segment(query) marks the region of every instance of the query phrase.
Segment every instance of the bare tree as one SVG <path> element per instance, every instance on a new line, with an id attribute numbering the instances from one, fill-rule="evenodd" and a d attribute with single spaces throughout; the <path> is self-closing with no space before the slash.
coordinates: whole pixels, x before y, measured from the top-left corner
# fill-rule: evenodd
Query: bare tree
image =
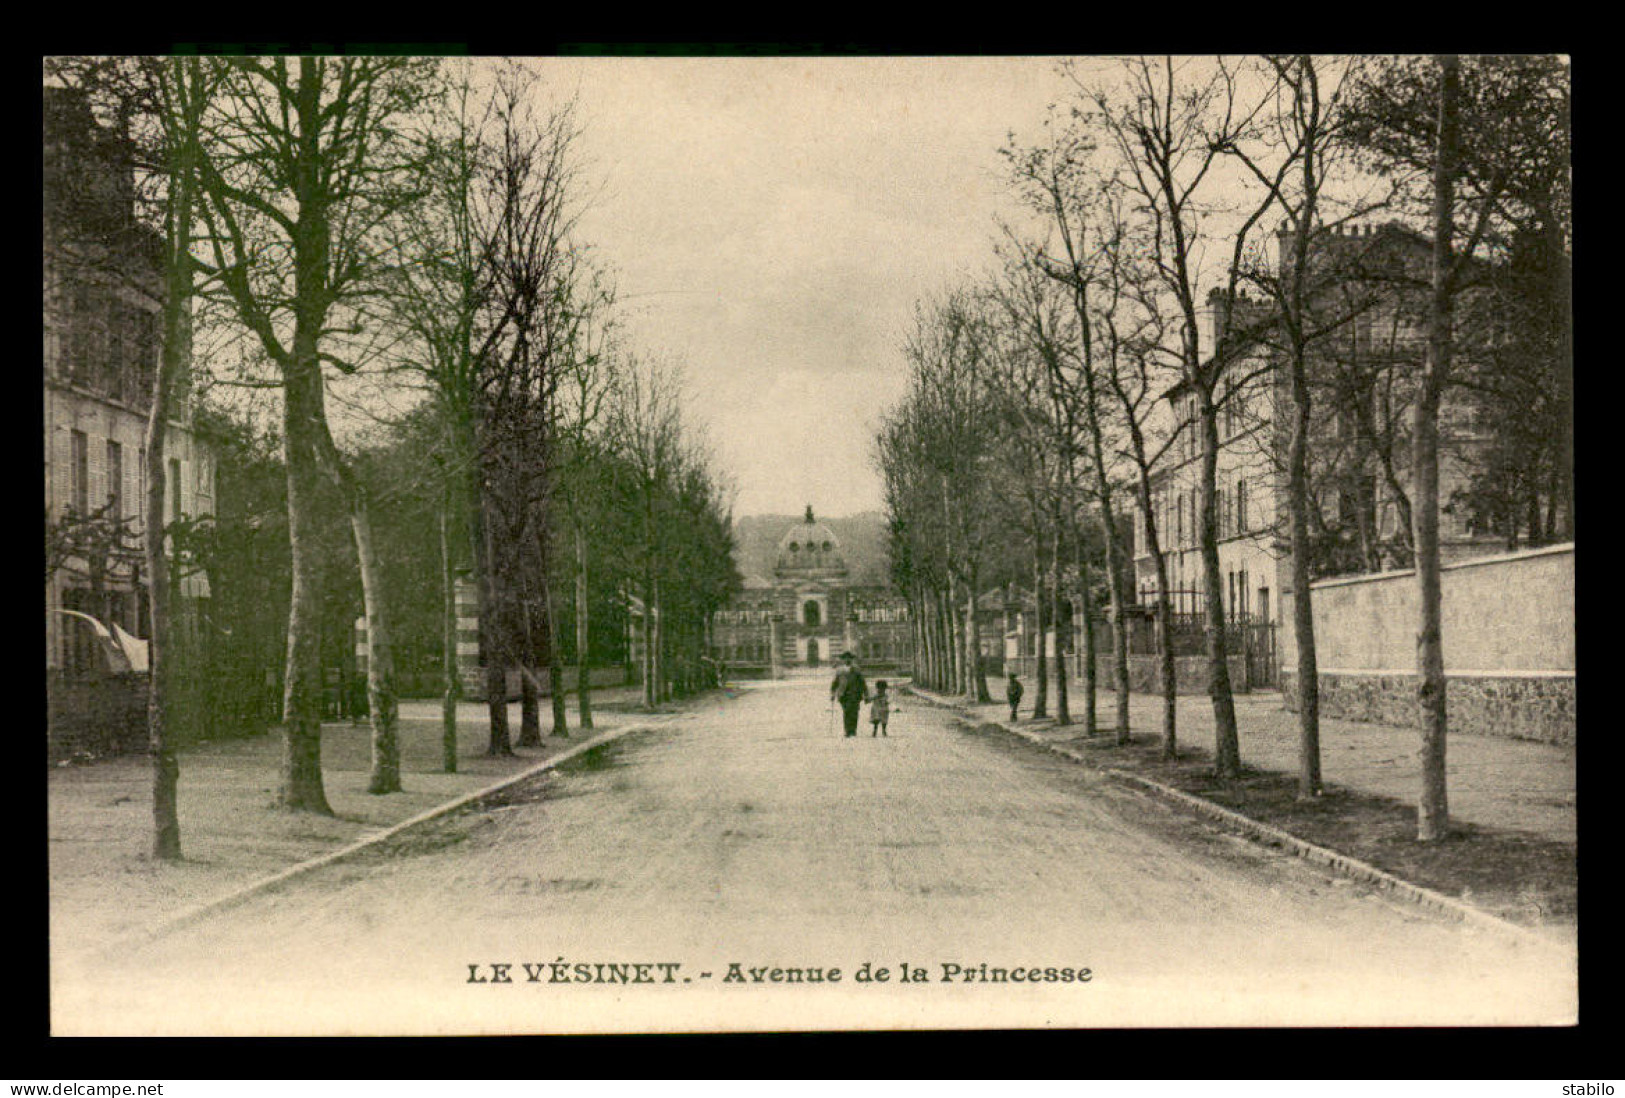
<path id="1" fill-rule="evenodd" d="M 179 764 L 166 722 L 173 672 L 169 651 L 171 630 L 169 561 L 161 532 L 164 496 L 165 445 L 175 379 L 186 369 L 194 277 L 191 254 L 196 185 L 197 139 L 209 92 L 207 81 L 194 59 L 171 58 L 163 67 L 159 86 L 169 172 L 166 217 L 163 341 L 146 431 L 147 530 L 144 545 L 150 607 L 148 733 L 154 768 L 154 857 L 173 861 L 181 857 L 177 797 Z"/>
<path id="2" fill-rule="evenodd" d="M 1162 311 L 1163 297 L 1156 292 L 1156 273 L 1142 257 L 1152 252 L 1143 229 L 1129 214 L 1127 192 L 1108 178 L 1094 191 L 1092 206 L 1100 244 L 1094 267 L 1098 304 L 1090 319 L 1097 330 L 1095 364 L 1100 379 L 1097 418 L 1111 421 L 1116 448 L 1112 463 L 1126 462 L 1132 470 L 1133 495 L 1139 507 L 1145 552 L 1152 562 L 1157 592 L 1157 645 L 1162 713 L 1162 746 L 1164 758 L 1177 757 L 1177 681 L 1172 627 L 1172 601 L 1167 563 L 1163 555 L 1155 479 L 1179 439 L 1179 424 L 1170 429 L 1156 415 L 1158 398 L 1178 380 L 1162 352 L 1168 323 Z"/>
<path id="3" fill-rule="evenodd" d="M 1518 254 L 1511 244 L 1540 241 L 1545 258 L 1543 319 L 1531 327 L 1552 326 L 1535 357 L 1546 360 L 1547 389 L 1558 406 L 1572 406 L 1572 363 L 1568 316 L 1569 144 L 1567 63 L 1561 58 L 1533 56 L 1457 58 L 1446 54 L 1431 61 L 1400 57 L 1376 66 L 1360 90 L 1358 137 L 1378 166 L 1417 181 L 1416 197 L 1429 203 L 1433 235 L 1427 315 L 1427 355 L 1415 387 L 1411 445 L 1411 516 L 1419 598 L 1418 699 L 1423 748 L 1418 834 L 1421 841 L 1439 841 L 1449 832 L 1445 761 L 1447 717 L 1443 654 L 1439 529 L 1439 412 L 1448 387 L 1475 372 L 1455 362 L 1462 337 L 1455 324 L 1459 296 L 1487 280 L 1483 258 Z M 1558 415 L 1553 449 L 1557 452 L 1549 525 L 1573 531 L 1571 415 Z M 1485 366 L 1493 365 L 1494 354 L 1481 354 Z"/>
<path id="4" fill-rule="evenodd" d="M 162 281 L 159 353 L 151 379 L 145 436 L 145 529 L 138 532 L 114 499 L 86 516 L 70 511 L 59 524 L 47 520 L 47 576 L 68 556 L 86 561 L 95 605 L 106 615 L 103 590 L 110 570 L 125 567 L 132 583 L 140 582 L 144 565 L 149 617 L 147 730 L 153 765 L 153 857 L 172 862 L 182 857 L 177 799 L 179 767 L 172 729 L 174 682 L 171 546 L 167 544 L 163 520 L 166 489 L 179 492 L 179 484 L 168 485 L 166 443 L 188 369 L 195 270 L 191 255 L 199 131 L 214 81 L 195 59 L 101 58 L 60 58 L 48 64 L 47 71 L 110 107 L 133 168 L 144 174 L 162 234 L 158 265 Z M 128 278 L 131 258 L 144 249 L 117 237 L 90 249 L 74 247 L 80 263 L 95 263 L 105 274 Z M 126 228 L 138 237 L 146 226 L 131 224 Z"/>
<path id="5" fill-rule="evenodd" d="M 660 700 L 658 684 L 661 675 L 658 626 L 660 606 L 658 575 L 662 548 L 660 515 L 663 494 L 676 473 L 681 449 L 680 374 L 675 367 L 656 360 L 632 361 L 619 378 L 611 398 L 608 425 L 616 452 L 621 455 L 638 511 L 642 581 L 643 627 L 642 678 L 644 706 L 652 709 Z"/>
<path id="6" fill-rule="evenodd" d="M 1279 332 L 1277 346 L 1284 369 L 1291 416 L 1288 422 L 1285 478 L 1293 587 L 1293 615 L 1298 679 L 1299 761 L 1298 798 L 1311 799 L 1321 795 L 1318 670 L 1310 589 L 1313 573 L 1310 522 L 1310 460 L 1313 392 L 1310 363 L 1312 352 L 1353 318 L 1339 311 L 1335 294 L 1328 310 L 1324 279 L 1340 274 L 1346 291 L 1348 273 L 1319 253 L 1312 255 L 1311 244 L 1323 230 L 1320 223 L 1328 203 L 1323 192 L 1338 149 L 1342 74 L 1327 85 L 1328 65 L 1305 54 L 1289 58 L 1268 58 L 1276 78 L 1277 102 L 1265 115 L 1264 151 L 1254 151 L 1240 134 L 1228 142 L 1224 151 L 1247 169 L 1274 201 L 1284 217 L 1282 255 L 1278 273 L 1258 268 L 1251 279 L 1269 292 L 1274 314 L 1265 321 Z M 1349 218 L 1371 211 L 1373 203 L 1348 211 Z M 1296 166 L 1290 176 L 1276 164 Z M 1244 383 L 1231 386 L 1237 400 Z"/>
<path id="7" fill-rule="evenodd" d="M 1448 833 L 1448 802 L 1446 769 L 1447 707 L 1443 652 L 1441 559 L 1439 554 L 1438 411 L 1451 366 L 1455 284 L 1460 275 L 1454 252 L 1455 189 L 1459 155 L 1459 60 L 1453 55 L 1439 56 L 1440 83 L 1434 187 L 1432 286 L 1429 311 L 1428 353 L 1415 406 L 1412 465 L 1415 481 L 1414 536 L 1419 604 L 1417 644 L 1419 714 L 1422 732 L 1422 767 L 1418 817 L 1418 839 L 1425 842 L 1441 841 Z"/>
<path id="8" fill-rule="evenodd" d="M 1124 561 L 1117 527 L 1115 450 L 1112 426 L 1103 403 L 1101 368 L 1095 344 L 1099 307 L 1091 307 L 1091 294 L 1101 288 L 1099 268 L 1105 260 L 1105 245 L 1092 242 L 1097 188 L 1093 176 L 1094 139 L 1070 125 L 1052 134 L 1047 144 L 1025 149 L 1006 149 L 1015 184 L 1032 207 L 1045 219 L 1051 240 L 1059 245 L 1060 254 L 1052 259 L 1041 246 L 1031 249 L 1032 267 L 1065 287 L 1072 311 L 1071 347 L 1057 346 L 1046 358 L 1051 396 L 1063 410 L 1092 475 L 1094 494 L 1106 533 L 1107 584 L 1114 643 L 1113 676 L 1116 705 L 1115 732 L 1118 743 L 1127 743 L 1130 737 L 1126 596 L 1123 587 Z M 1116 302 L 1107 302 L 1103 310 L 1109 314 Z M 1075 451 L 1068 449 L 1067 464 Z"/>
<path id="9" fill-rule="evenodd" d="M 317 477 L 327 476 L 345 495 L 362 569 L 369 628 L 369 692 L 374 752 L 369 791 L 383 793 L 400 788 L 393 688 L 384 599 L 372 557 L 367 501 L 329 435 L 324 369 L 353 374 L 378 347 L 371 306 L 381 283 L 380 227 L 416 200 L 416 151 L 401 136 L 401 122 L 419 108 L 430 64 L 385 58 L 240 58 L 218 61 L 222 90 L 207 121 L 198 161 L 202 215 L 213 263 L 203 264 L 222 298 L 275 364 L 283 393 L 293 582 L 284 706 L 285 734 L 280 805 L 330 815 L 320 768 L 319 657 L 314 623 L 318 611 L 310 542 Z"/>
<path id="10" fill-rule="evenodd" d="M 491 731 L 488 754 L 507 754 L 512 749 L 507 720 L 507 672 L 518 665 L 524 687 L 520 744 L 540 743 L 535 667 L 551 660 L 552 613 L 543 572 L 551 528 L 546 506 L 556 448 L 550 432 L 553 396 L 570 369 L 582 323 L 579 252 L 569 242 L 578 212 L 571 206 L 575 171 L 571 149 L 577 133 L 572 103 L 542 111 L 535 71 L 522 63 L 504 62 L 480 74 L 467 64 L 454 72 L 447 95 L 422 137 L 428 183 L 423 217 L 395 223 L 396 250 L 415 261 L 399 266 L 389 302 L 411 337 L 413 352 L 408 362 L 426 383 L 447 430 L 445 503 L 466 521 L 473 557 Z M 454 766 L 456 674 L 448 659 L 443 714 L 448 766 Z M 443 630 L 448 646 L 454 643 L 454 605 L 447 593 Z M 443 566 L 444 583 L 451 584 L 450 560 Z"/>
<path id="11" fill-rule="evenodd" d="M 1218 545 L 1216 469 L 1219 451 L 1218 386 L 1224 359 L 1201 345 L 1197 293 L 1204 214 L 1215 212 L 1214 190 L 1227 184 L 1214 170 L 1229 146 L 1250 139 L 1274 93 L 1271 84 L 1257 95 L 1234 63 L 1139 59 L 1122 62 L 1120 88 L 1080 82 L 1087 107 L 1085 120 L 1099 135 L 1115 161 L 1113 172 L 1134 194 L 1146 220 L 1155 268 L 1181 322 L 1175 357 L 1195 412 L 1194 428 L 1200 447 L 1198 529 L 1203 570 L 1210 695 L 1215 717 L 1215 770 L 1221 778 L 1234 778 L 1240 775 L 1239 741 L 1230 679 Z M 1256 203 L 1244 199 L 1222 281 L 1220 331 L 1228 329 L 1250 234 L 1275 198 L 1267 193 Z M 1273 166 L 1278 177 L 1290 170 L 1291 158 L 1283 157 Z"/>

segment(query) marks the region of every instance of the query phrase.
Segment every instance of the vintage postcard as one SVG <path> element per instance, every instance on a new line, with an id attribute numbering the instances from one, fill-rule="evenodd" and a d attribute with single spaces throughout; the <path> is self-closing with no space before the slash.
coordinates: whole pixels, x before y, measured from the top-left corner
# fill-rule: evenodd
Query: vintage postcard
<path id="1" fill-rule="evenodd" d="M 44 355 L 51 1031 L 58 1035 L 437 1035 L 1185 1027 L 1574 1025 L 1578 1009 L 1569 61 L 1561 57 L 674 56 L 627 49 L 616 56 L 215 55 L 47 58 L 44 68 Z"/>

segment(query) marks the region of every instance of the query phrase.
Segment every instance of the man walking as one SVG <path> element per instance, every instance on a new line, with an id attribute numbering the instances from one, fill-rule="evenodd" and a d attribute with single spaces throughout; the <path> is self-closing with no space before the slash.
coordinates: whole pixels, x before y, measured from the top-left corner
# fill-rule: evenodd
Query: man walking
<path id="1" fill-rule="evenodd" d="M 839 655 L 843 665 L 837 672 L 831 684 L 831 699 L 839 701 L 842 708 L 845 737 L 856 737 L 860 708 L 867 694 L 867 685 L 864 678 L 855 665 L 855 655 L 850 651 L 844 651 Z"/>

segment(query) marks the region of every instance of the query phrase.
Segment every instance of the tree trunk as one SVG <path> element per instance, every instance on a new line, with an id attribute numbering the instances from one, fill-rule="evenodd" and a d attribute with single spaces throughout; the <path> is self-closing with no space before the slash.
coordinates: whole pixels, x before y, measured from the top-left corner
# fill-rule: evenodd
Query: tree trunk
<path id="1" fill-rule="evenodd" d="M 926 653 L 926 685 L 933 690 L 942 690 L 942 642 L 941 621 L 936 604 L 936 592 L 929 590 L 920 592 L 920 631 L 925 633 Z"/>
<path id="2" fill-rule="evenodd" d="M 910 677 L 912 682 L 922 686 L 927 685 L 927 675 L 924 664 L 925 652 L 921 622 L 921 604 L 917 584 L 909 592 L 909 629 L 911 644 Z"/>
<path id="3" fill-rule="evenodd" d="M 496 546 L 496 523 L 492 506 L 482 493 L 472 511 L 478 526 L 475 543 L 480 564 L 477 570 L 480 596 L 480 637 L 490 728 L 487 756 L 513 756 L 513 750 L 509 732 L 506 670 L 509 665 L 510 633 L 509 623 L 510 611 L 506 597 L 505 583 L 499 570 Z"/>
<path id="4" fill-rule="evenodd" d="M 1558 337 L 1556 373 L 1560 424 L 1559 469 L 1561 520 L 1556 529 L 1564 540 L 1575 539 L 1575 476 L 1573 370 L 1573 323 L 1572 268 L 1565 246 L 1562 230 L 1554 215 L 1547 214 L 1546 231 L 1550 242 L 1547 251 L 1554 268 L 1554 308 Z"/>
<path id="5" fill-rule="evenodd" d="M 1079 615 L 1083 645 L 1084 722 L 1086 735 L 1093 736 L 1098 729 L 1098 672 L 1097 649 L 1091 603 L 1091 571 L 1087 556 L 1084 539 L 1080 536 L 1077 540 L 1076 553 L 1079 572 L 1080 595 L 1075 612 Z"/>
<path id="6" fill-rule="evenodd" d="M 292 583 L 283 700 L 284 731 L 278 806 L 325 815 L 333 814 L 324 790 L 321 768 L 321 673 L 319 639 L 320 617 L 318 581 L 319 562 L 315 545 L 316 444 L 311 427 L 311 388 L 322 383 L 312 344 L 307 354 L 291 365 L 285 379 L 284 428 Z"/>
<path id="7" fill-rule="evenodd" d="M 1290 395 L 1294 413 L 1288 451 L 1288 503 L 1293 585 L 1293 613 L 1298 682 L 1299 768 L 1297 797 L 1301 800 L 1317 798 L 1322 792 L 1318 710 L 1318 672 L 1311 593 L 1308 481 L 1308 455 L 1312 397 L 1307 383 L 1306 364 L 1300 347 L 1290 366 Z"/>
<path id="8" fill-rule="evenodd" d="M 1049 600 L 1047 587 L 1043 575 L 1040 526 L 1035 515 L 1034 522 L 1033 574 L 1034 594 L 1032 623 L 1037 635 L 1034 681 L 1035 696 L 1031 713 L 1032 719 L 1043 719 L 1048 717 L 1048 665 L 1043 644 L 1045 621 Z"/>
<path id="9" fill-rule="evenodd" d="M 1139 498 L 1145 521 L 1147 548 L 1155 566 L 1158 595 L 1158 607 L 1156 624 L 1160 685 L 1163 702 L 1163 758 L 1170 759 L 1177 758 L 1177 734 L 1176 729 L 1177 695 L 1176 667 L 1173 650 L 1171 624 L 1172 612 L 1171 595 L 1166 561 L 1161 550 L 1148 468 L 1143 459 L 1143 448 L 1136 439 L 1139 462 Z"/>
<path id="10" fill-rule="evenodd" d="M 148 736 L 153 763 L 153 857 L 171 862 L 181 859 L 177 796 L 179 758 L 167 732 L 167 709 L 170 690 L 170 579 L 161 522 L 164 500 L 164 471 L 163 446 L 167 408 L 165 393 L 175 359 L 171 348 L 177 345 L 170 335 L 175 331 L 166 315 L 166 336 L 160 375 L 155 381 L 153 402 L 146 430 L 147 470 L 147 521 L 144 542 L 149 595 L 149 688 L 147 714 Z"/>
<path id="11" fill-rule="evenodd" d="M 574 532 L 576 563 L 575 587 L 577 664 L 578 722 L 582 729 L 594 728 L 591 705 L 590 656 L 590 633 L 587 544 L 584 530 L 578 523 Z"/>
<path id="12" fill-rule="evenodd" d="M 562 646 L 552 591 L 549 558 L 545 541 L 540 545 L 542 598 L 541 607 L 546 619 L 544 635 L 548 643 L 549 682 L 553 723 L 551 737 L 568 738 L 567 703 Z"/>
<path id="13" fill-rule="evenodd" d="M 646 500 L 644 520 L 644 536 L 645 564 L 643 582 L 643 700 L 646 708 L 654 708 L 657 698 L 655 679 L 655 636 L 654 623 L 655 607 L 654 552 L 652 518 L 649 505 Z M 771 656 L 776 664 L 778 656 L 775 651 Z"/>
<path id="14" fill-rule="evenodd" d="M 1216 510 L 1216 467 L 1219 444 L 1215 409 L 1210 391 L 1198 387 L 1199 426 L 1202 433 L 1200 514 L 1199 521 L 1200 549 L 1204 578 L 1204 598 L 1209 666 L 1209 691 L 1215 719 L 1215 771 L 1220 778 L 1232 779 L 1240 777 L 1239 740 L 1228 665 L 1222 578 L 1217 543 Z"/>
<path id="15" fill-rule="evenodd" d="M 316 489 L 325 424 L 319 341 L 326 317 L 329 231 L 318 144 L 321 73 L 314 57 L 301 58 L 294 108 L 298 116 L 294 189 L 299 213 L 291 235 L 294 254 L 294 329 L 292 354 L 282 363 L 284 388 L 284 441 L 288 487 L 289 530 L 292 579 L 284 701 L 285 735 L 278 803 L 285 808 L 332 815 L 322 783 L 321 762 L 319 563 L 315 543 Z"/>
<path id="16" fill-rule="evenodd" d="M 966 603 L 967 625 L 967 639 L 966 656 L 971 669 L 967 699 L 973 704 L 986 704 L 992 701 L 981 657 L 981 644 L 980 623 L 976 598 L 977 583 L 973 579 L 969 585 Z"/>
<path id="17" fill-rule="evenodd" d="M 1117 538 L 1114 508 L 1098 430 L 1093 428 L 1099 484 L 1101 513 L 1105 530 L 1105 545 L 1109 606 L 1112 622 L 1113 644 L 1116 741 L 1120 746 L 1131 741 L 1129 707 L 1129 683 L 1124 605 L 1121 577 L 1121 549 Z M 1091 410 L 1091 424 L 1096 418 Z"/>
<path id="18" fill-rule="evenodd" d="M 931 654 L 928 637 L 926 600 L 917 584 L 913 595 L 914 603 L 912 608 L 915 655 L 913 680 L 917 684 L 928 689 L 932 688 Z"/>
<path id="19" fill-rule="evenodd" d="M 351 502 L 351 521 L 362 583 L 364 612 L 367 625 L 368 668 L 367 677 L 372 754 L 372 765 L 367 792 L 374 794 L 401 792 L 400 753 L 397 733 L 398 715 L 392 650 L 381 583 L 381 573 L 373 542 L 369 514 L 363 489 L 353 482 L 350 486 Z"/>
<path id="20" fill-rule="evenodd" d="M 1441 841 L 1449 831 L 1446 771 L 1447 707 L 1442 638 L 1442 603 L 1438 519 L 1438 443 L 1437 412 L 1452 357 L 1454 186 L 1458 152 L 1459 61 L 1453 56 L 1442 56 L 1435 173 L 1434 234 L 1428 344 L 1429 354 L 1414 412 L 1413 457 L 1416 497 L 1413 513 L 1419 605 L 1417 647 L 1422 769 L 1417 838 L 1425 842 Z"/>
<path id="21" fill-rule="evenodd" d="M 451 553 L 449 530 L 451 506 L 449 481 L 439 516 L 442 583 L 442 641 L 443 649 L 442 668 L 444 688 L 442 703 L 442 766 L 445 773 L 457 773 L 457 706 L 462 694 L 458 657 L 458 624 L 455 591 L 455 574 Z"/>
<path id="22" fill-rule="evenodd" d="M 1050 587 L 1054 602 L 1053 618 L 1056 632 L 1056 648 L 1054 660 L 1054 668 L 1056 703 L 1056 726 L 1069 726 L 1071 722 L 1066 664 L 1067 637 L 1063 635 L 1062 592 L 1062 555 L 1063 545 L 1061 516 L 1057 513 L 1055 522 L 1052 561 L 1052 581 Z"/>
<path id="23" fill-rule="evenodd" d="M 670 700 L 669 663 L 666 648 L 667 631 L 661 592 L 661 582 L 657 575 L 653 585 L 654 612 L 653 616 L 654 642 L 652 649 L 654 657 L 654 673 L 657 701 L 664 702 Z"/>
<path id="24" fill-rule="evenodd" d="M 945 611 L 950 628 L 949 645 L 954 667 L 950 693 L 967 694 L 967 683 L 970 676 L 966 661 L 966 624 L 960 615 L 957 597 L 957 586 L 951 582 L 950 591 L 946 604 Z"/>
<path id="25" fill-rule="evenodd" d="M 149 596 L 149 684 L 147 717 L 148 737 L 153 763 L 153 857 L 165 861 L 177 861 L 182 857 L 178 816 L 178 758 L 167 728 L 170 689 L 171 589 L 163 526 L 166 463 L 164 453 L 171 387 L 184 366 L 184 351 L 193 278 L 188 264 L 193 206 L 192 131 L 193 104 L 188 89 L 188 69 L 195 75 L 196 65 L 177 58 L 171 61 L 173 80 L 183 108 L 179 139 L 171 142 L 171 199 L 167 217 L 166 288 L 162 318 L 163 340 L 146 428 L 146 516 L 143 545 Z"/>
<path id="26" fill-rule="evenodd" d="M 523 666 L 520 678 L 521 700 L 521 714 L 520 731 L 515 746 L 532 747 L 541 746 L 539 711 L 539 693 L 534 672 L 536 665 L 532 657 L 533 647 L 528 641 L 531 625 L 527 622 L 525 630 L 527 637 L 526 650 L 521 662 Z M 530 617 L 527 609 L 526 618 Z"/>
<path id="27" fill-rule="evenodd" d="M 542 634 L 537 616 L 545 613 L 539 591 L 541 570 L 546 564 L 532 558 L 539 555 L 534 540 L 526 540 L 526 535 L 533 533 L 533 523 L 527 521 L 515 554 L 516 567 L 520 570 L 520 608 L 522 648 L 516 661 L 520 665 L 521 717 L 520 732 L 515 746 L 536 747 L 541 745 L 539 693 L 537 670 L 542 664 L 539 639 Z"/>

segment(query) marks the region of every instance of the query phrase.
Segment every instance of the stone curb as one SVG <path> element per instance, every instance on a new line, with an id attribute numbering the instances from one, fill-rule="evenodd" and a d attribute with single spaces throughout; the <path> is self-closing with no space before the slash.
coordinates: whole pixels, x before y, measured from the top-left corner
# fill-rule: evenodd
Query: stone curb
<path id="1" fill-rule="evenodd" d="M 188 909 L 106 947 L 113 950 L 122 944 L 153 941 L 209 915 L 234 907 L 301 876 L 338 863 L 424 823 L 443 817 L 529 779 L 595 747 L 633 733 L 647 731 L 664 726 L 679 716 L 675 714 L 667 719 L 640 723 L 603 733 L 575 745 L 563 752 L 488 786 L 457 797 L 338 849 L 297 864 Z"/>
<path id="2" fill-rule="evenodd" d="M 1051 743 L 1034 733 L 996 721 L 981 721 L 1113 778 L 1134 785 L 1243 832 L 1251 838 L 1280 845 L 1297 856 L 1473 926 L 1507 936 L 1520 943 L 1556 948 L 1558 944 L 1527 928 L 1433 890 L 1411 883 L 1355 858 L 1311 843 L 1286 831 L 1123 768 L 1103 765 L 1059 744 Z M 912 695 L 975 720 L 958 702 L 935 697 L 916 688 L 908 688 Z"/>

